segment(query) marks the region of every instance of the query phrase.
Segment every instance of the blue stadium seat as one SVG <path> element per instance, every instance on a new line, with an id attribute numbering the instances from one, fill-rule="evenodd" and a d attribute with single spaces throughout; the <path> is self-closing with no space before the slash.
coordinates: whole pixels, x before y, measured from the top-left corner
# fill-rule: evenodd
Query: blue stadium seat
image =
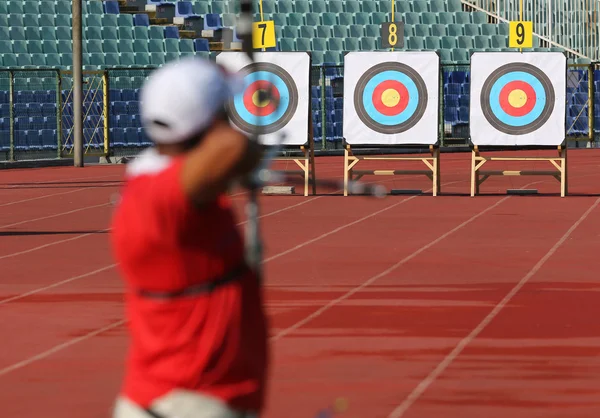
<path id="1" fill-rule="evenodd" d="M 109 93 L 109 97 L 111 101 L 111 102 L 120 101 L 121 99 L 121 91 L 116 89 L 110 89 Z M 112 107 L 112 102 L 111 105 Z"/>
<path id="2" fill-rule="evenodd" d="M 32 129 L 34 130 L 29 130 L 25 132 L 26 137 L 26 141 L 28 145 L 28 149 L 33 150 L 42 150 L 42 145 L 40 131 L 39 129 Z"/>
<path id="3" fill-rule="evenodd" d="M 112 0 L 105 0 L 104 3 L 104 12 L 108 14 L 120 14 L 119 4 L 118 1 Z"/>
<path id="4" fill-rule="evenodd" d="M 458 113 L 457 108 L 449 107 L 445 106 L 444 109 L 444 122 L 446 123 L 455 124 L 458 118 Z"/>
<path id="5" fill-rule="evenodd" d="M 109 135 L 109 140 L 111 145 L 114 146 L 127 146 L 127 142 L 126 142 L 124 133 L 124 129 L 118 128 L 110 128 Z"/>
<path id="6" fill-rule="evenodd" d="M 44 129 L 40 131 L 41 145 L 42 149 L 51 150 L 57 150 L 57 146 L 56 129 Z"/>
<path id="7" fill-rule="evenodd" d="M 168 39 L 179 39 L 179 30 L 177 26 L 168 26 L 166 27 L 165 28 L 165 38 Z"/>
<path id="8" fill-rule="evenodd" d="M 150 26 L 148 15 L 144 14 L 135 14 L 134 17 L 134 25 L 137 26 L 146 26 L 146 27 Z"/>
<path id="9" fill-rule="evenodd" d="M 194 14 L 192 3 L 188 1 L 180 1 L 176 3 L 175 16 L 177 17 L 181 17 L 196 16 L 195 12 Z"/>
<path id="10" fill-rule="evenodd" d="M 131 89 L 124 89 L 122 90 L 121 91 L 121 100 L 124 101 L 135 101 L 136 99 L 136 94 L 135 90 Z"/>
<path id="11" fill-rule="evenodd" d="M 458 123 L 462 123 L 467 124 L 469 123 L 469 108 L 467 107 L 460 107 L 458 113 Z"/>
<path id="12" fill-rule="evenodd" d="M 195 51 L 206 51 L 210 52 L 210 49 L 208 40 L 203 38 L 199 38 L 194 40 L 194 45 Z"/>
<path id="13" fill-rule="evenodd" d="M 25 130 L 20 129 L 14 131 L 14 135 L 15 149 L 19 151 L 24 151 L 28 149 L 29 147 L 27 141 L 27 131 Z"/>
<path id="14" fill-rule="evenodd" d="M 139 114 L 139 102 L 137 101 L 128 101 L 130 102 L 126 102 L 128 114 L 130 115 L 134 115 Z"/>
<path id="15" fill-rule="evenodd" d="M 220 15 L 212 13 L 205 15 L 204 24 L 204 29 L 207 30 L 217 30 L 223 28 L 221 21 Z"/>

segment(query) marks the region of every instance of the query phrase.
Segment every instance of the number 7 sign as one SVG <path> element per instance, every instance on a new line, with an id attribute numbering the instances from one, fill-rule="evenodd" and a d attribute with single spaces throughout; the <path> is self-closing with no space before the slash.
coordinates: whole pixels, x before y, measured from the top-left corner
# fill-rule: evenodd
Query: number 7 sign
<path id="1" fill-rule="evenodd" d="M 253 22 L 253 32 L 252 36 L 253 44 L 253 48 L 257 49 L 262 48 L 269 48 L 276 47 L 276 43 L 275 28 L 274 21 L 262 21 L 260 22 Z"/>

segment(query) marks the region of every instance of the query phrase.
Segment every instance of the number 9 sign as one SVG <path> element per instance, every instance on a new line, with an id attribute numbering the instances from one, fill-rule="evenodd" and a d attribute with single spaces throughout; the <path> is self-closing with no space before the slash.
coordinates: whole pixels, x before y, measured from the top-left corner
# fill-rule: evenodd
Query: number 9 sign
<path id="1" fill-rule="evenodd" d="M 533 25 L 531 21 L 511 21 L 509 24 L 509 48 L 533 48 Z"/>
<path id="2" fill-rule="evenodd" d="M 386 22 L 382 24 L 381 28 L 382 48 L 403 48 L 404 44 L 404 22 Z"/>

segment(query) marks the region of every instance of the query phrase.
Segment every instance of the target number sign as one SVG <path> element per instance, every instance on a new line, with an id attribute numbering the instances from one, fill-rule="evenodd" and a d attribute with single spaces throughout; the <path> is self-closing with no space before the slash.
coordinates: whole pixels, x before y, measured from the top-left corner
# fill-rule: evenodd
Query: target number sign
<path id="1" fill-rule="evenodd" d="M 509 24 L 509 48 L 533 48 L 533 23 L 530 21 L 511 21 Z"/>
<path id="2" fill-rule="evenodd" d="M 382 48 L 404 48 L 404 22 L 386 22 L 381 25 L 381 30 Z"/>
<path id="3" fill-rule="evenodd" d="M 266 48 L 271 48 L 276 47 L 276 43 L 275 26 L 274 21 L 262 21 L 258 22 L 253 22 L 253 32 L 252 34 L 253 48 L 259 49 Z"/>
<path id="4" fill-rule="evenodd" d="M 230 119 L 237 127 L 246 132 L 256 134 L 260 133 L 269 134 L 278 131 L 287 125 L 295 114 L 298 106 L 299 97 L 295 81 L 287 71 L 275 64 L 263 62 L 249 64 L 240 70 L 244 80 L 244 92 L 236 96 L 227 106 Z"/>
<path id="5" fill-rule="evenodd" d="M 535 131 L 545 124 L 551 116 L 554 109 L 555 95 L 553 84 L 547 75 L 536 66 L 525 63 L 512 63 L 501 66 L 486 79 L 481 90 L 480 103 L 484 115 L 490 125 L 501 132 L 512 135 L 521 135 L 530 133 Z"/>

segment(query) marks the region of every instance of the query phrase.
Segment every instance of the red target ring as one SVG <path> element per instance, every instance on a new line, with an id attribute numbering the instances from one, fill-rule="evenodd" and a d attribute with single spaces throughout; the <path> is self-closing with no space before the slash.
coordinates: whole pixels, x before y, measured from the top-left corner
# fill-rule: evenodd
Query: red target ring
<path id="1" fill-rule="evenodd" d="M 243 96 L 244 105 L 250 113 L 256 116 L 268 116 L 277 110 L 277 106 L 280 96 L 278 89 L 266 80 L 260 80 L 254 82 L 248 86 Z M 269 103 L 261 107 L 256 101 L 256 95 L 260 90 L 271 91 L 272 99 Z"/>
<path id="2" fill-rule="evenodd" d="M 502 109 L 510 116 L 518 117 L 526 115 L 533 110 L 536 103 L 537 97 L 535 91 L 531 85 L 522 81 L 517 80 L 508 83 L 503 87 L 499 95 L 499 102 Z M 524 93 L 524 98 L 520 96 Z"/>
<path id="3" fill-rule="evenodd" d="M 405 110 L 409 102 L 409 94 L 407 88 L 401 83 L 395 80 L 386 80 L 378 85 L 374 90 L 372 98 L 373 104 L 376 110 L 382 114 L 388 116 L 396 116 Z M 392 97 L 397 94 L 400 97 Z M 388 102 L 392 99 L 392 103 Z"/>

